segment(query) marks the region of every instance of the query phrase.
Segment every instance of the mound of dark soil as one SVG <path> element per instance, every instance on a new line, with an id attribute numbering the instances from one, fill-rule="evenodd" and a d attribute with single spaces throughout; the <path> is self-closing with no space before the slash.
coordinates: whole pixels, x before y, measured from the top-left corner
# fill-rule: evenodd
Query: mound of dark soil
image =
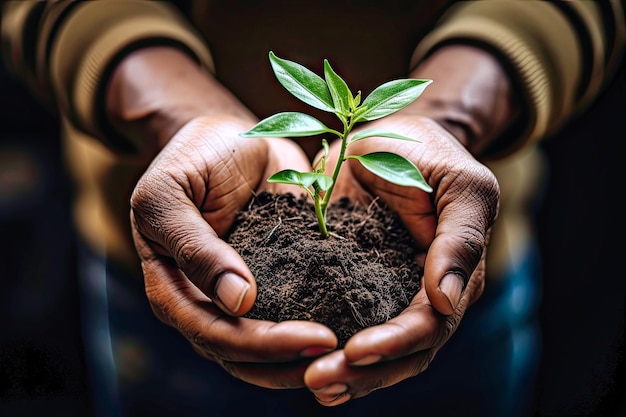
<path id="1" fill-rule="evenodd" d="M 415 261 L 415 246 L 412 238 L 395 213 L 376 201 L 368 206 L 352 204 L 347 198 L 328 206 L 327 218 L 331 238 L 323 239 L 319 231 L 312 203 L 304 197 L 298 198 L 291 194 L 281 195 L 262 193 L 256 197 L 247 210 L 239 214 L 228 241 L 241 255 L 257 279 L 258 295 L 255 305 L 246 317 L 276 321 L 296 320 L 313 320 L 329 326 L 338 336 L 340 347 L 358 330 L 388 321 L 405 309 L 421 285 L 422 269 Z"/>

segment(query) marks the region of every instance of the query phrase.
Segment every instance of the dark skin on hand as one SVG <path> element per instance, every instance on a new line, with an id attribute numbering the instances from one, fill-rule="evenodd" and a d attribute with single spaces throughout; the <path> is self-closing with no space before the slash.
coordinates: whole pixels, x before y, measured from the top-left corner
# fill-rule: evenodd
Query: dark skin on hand
<path id="1" fill-rule="evenodd" d="M 355 155 L 384 150 L 401 154 L 415 163 L 434 190 L 432 194 L 389 184 L 350 161 L 344 165 L 333 196 L 365 201 L 376 195 L 397 211 L 418 244 L 424 269 L 423 287 L 401 314 L 388 322 L 356 333 L 342 350 L 336 350 L 337 339 L 331 330 L 317 322 L 293 321 L 278 323 L 241 318 L 252 306 L 257 295 L 254 277 L 239 255 L 223 240 L 236 214 L 247 206 L 252 195 L 261 191 L 302 193 L 298 187 L 266 183 L 267 176 L 282 169 L 309 170 L 309 162 L 319 146 L 306 145 L 306 153 L 298 143 L 285 139 L 247 139 L 239 137 L 260 119 L 250 108 L 211 74 L 201 68 L 184 53 L 169 47 L 152 47 L 133 52 L 118 64 L 108 87 L 107 108 L 111 124 L 133 141 L 149 165 L 137 184 L 131 199 L 131 219 L 134 239 L 141 262 L 148 298 L 158 319 L 179 330 L 199 354 L 222 365 L 231 375 L 256 385 L 273 388 L 308 387 L 320 403 L 332 407 L 422 373 L 461 322 L 465 310 L 481 295 L 485 282 L 485 259 L 490 229 L 498 212 L 499 188 L 495 176 L 475 158 L 511 121 L 516 112 L 508 79 L 496 59 L 479 48 L 459 45 L 441 48 L 406 77 L 436 79 L 416 101 L 398 113 L 360 127 L 378 127 L 421 140 L 419 144 L 375 138 L 357 142 L 348 150 Z M 265 95 L 282 88 L 276 81 L 260 87 Z M 331 144 L 331 159 L 337 157 L 337 144 Z M 280 54 L 289 60 L 288 50 Z"/>

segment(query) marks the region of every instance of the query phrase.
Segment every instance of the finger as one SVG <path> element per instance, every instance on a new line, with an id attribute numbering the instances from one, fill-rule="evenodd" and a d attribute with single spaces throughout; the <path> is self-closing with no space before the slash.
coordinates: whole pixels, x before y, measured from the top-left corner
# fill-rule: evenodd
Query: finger
<path id="1" fill-rule="evenodd" d="M 204 216 L 210 217 L 216 213 L 234 212 L 220 207 L 224 204 L 233 209 L 252 194 L 249 189 L 245 190 L 245 176 L 239 171 L 237 162 L 232 156 L 231 143 L 221 136 L 237 136 L 228 129 L 221 135 L 210 131 L 211 124 L 190 123 L 177 134 L 139 180 L 131 196 L 131 218 L 135 240 L 146 239 L 154 248 L 161 247 L 164 253 L 173 258 L 176 264 L 197 287 L 230 314 L 242 315 L 250 309 L 256 297 L 256 286 L 254 278 L 243 260 L 235 250 L 221 240 Z M 225 228 L 233 219 L 213 219 L 221 228 Z M 212 188 L 207 187 L 211 179 L 214 183 Z M 231 130 L 237 131 L 236 126 L 228 125 Z M 247 161 L 247 155 L 241 155 L 242 160 Z"/>
<path id="2" fill-rule="evenodd" d="M 314 356 L 334 349 L 337 344 L 336 335 L 328 328 L 318 323 L 302 321 L 287 321 L 279 323 L 232 317 L 227 315 L 212 302 L 197 286 L 192 284 L 170 259 L 159 255 L 152 251 L 146 241 L 139 237 L 137 246 L 142 258 L 146 294 L 155 313 L 162 321 L 176 328 L 191 342 L 201 347 L 208 353 L 224 360 L 243 362 L 259 362 L 292 360 L 296 358 Z"/>
<path id="3" fill-rule="evenodd" d="M 305 374 L 305 382 L 321 404 L 331 406 L 340 404 L 350 399 L 364 396 L 375 390 L 393 385 L 408 378 L 415 376 L 426 370 L 440 347 L 447 341 L 457 328 L 462 316 L 462 309 L 457 309 L 453 315 L 447 316 L 441 315 L 431 306 L 425 290 L 421 290 L 416 296 L 409 307 L 396 317 L 383 324 L 365 329 L 355 334 L 347 343 L 344 350 L 331 353 L 314 361 Z"/>
<path id="4" fill-rule="evenodd" d="M 311 360 L 300 360 L 283 363 L 274 363 L 270 364 L 260 363 L 222 362 L 221 366 L 225 368 L 230 374 L 239 379 L 261 387 L 273 389 L 294 389 L 304 387 L 304 374 Z"/>
<path id="5" fill-rule="evenodd" d="M 444 207 L 441 211 L 436 236 L 427 253 L 424 268 L 424 287 L 434 308 L 442 314 L 451 315 L 458 306 L 462 296 L 472 277 L 475 281 L 471 293 L 472 297 L 479 293 L 484 279 L 485 253 L 488 240 L 489 230 L 497 212 L 498 191 L 497 186 L 483 188 L 483 193 L 494 192 L 493 196 L 483 200 L 473 196 L 466 197 L 462 194 L 453 202 Z M 463 201 L 468 198 L 472 201 Z"/>
<path id="6" fill-rule="evenodd" d="M 348 340 L 344 349 L 347 362 L 353 365 L 362 366 L 382 361 L 386 361 L 442 345 L 454 331 L 460 319 L 460 315 L 443 316 L 432 308 L 424 290 L 421 290 L 406 309 L 402 313 L 385 323 L 367 328 L 358 332 Z"/>
<path id="7" fill-rule="evenodd" d="M 220 239 L 192 205 L 184 201 L 174 207 L 158 207 L 159 215 L 143 215 L 151 220 L 141 220 L 136 214 L 136 207 L 130 212 L 135 242 L 143 242 L 140 254 L 145 276 L 146 268 L 156 263 L 165 264 L 153 256 L 141 231 L 146 231 L 145 234 L 155 234 L 154 229 L 162 234 L 169 230 L 170 236 L 166 238 L 163 235 L 160 239 L 168 247 L 167 252 L 172 255 L 176 263 L 176 269 L 180 268 L 196 287 L 209 297 L 223 309 L 233 315 L 244 315 L 252 306 L 256 297 L 256 283 L 249 269 L 238 253 L 231 247 Z M 153 200 L 149 207 L 153 207 L 159 200 Z"/>
<path id="8" fill-rule="evenodd" d="M 216 362 L 222 366 L 231 375 L 239 379 L 257 386 L 273 389 L 292 389 L 304 387 L 304 373 L 313 359 L 305 357 L 285 362 L 238 362 L 225 360 L 210 353 L 200 346 L 190 343 L 197 354 L 211 361 Z"/>
<path id="9" fill-rule="evenodd" d="M 320 404 L 327 406 L 336 406 L 352 399 L 363 397 L 376 390 L 392 386 L 404 380 L 415 376 L 425 371 L 434 358 L 436 352 L 434 348 L 392 361 L 379 363 L 368 366 L 358 367 L 349 365 L 342 350 L 336 351 L 315 360 L 307 369 L 304 375 L 304 382 L 313 393 Z"/>
<path id="10" fill-rule="evenodd" d="M 443 315 L 433 308 L 424 288 L 416 295 L 409 306 L 397 316 L 385 323 L 367 328 L 358 332 L 348 340 L 344 349 L 347 362 L 353 365 L 361 366 L 383 361 L 387 361 L 421 351 L 437 348 L 445 343 L 457 329 L 468 306 L 479 297 L 484 286 L 484 281 L 481 277 L 484 273 L 483 269 L 484 261 L 471 278 L 459 304 L 451 315 Z"/>

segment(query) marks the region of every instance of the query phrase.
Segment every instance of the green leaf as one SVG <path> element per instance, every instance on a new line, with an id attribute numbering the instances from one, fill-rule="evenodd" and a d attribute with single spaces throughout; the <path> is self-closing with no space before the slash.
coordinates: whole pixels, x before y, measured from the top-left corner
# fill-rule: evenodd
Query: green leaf
<path id="1" fill-rule="evenodd" d="M 432 189 L 425 180 L 417 167 L 410 161 L 399 155 L 387 152 L 379 152 L 358 156 L 352 155 L 345 158 L 357 159 L 367 170 L 396 185 L 415 187 L 427 192 L 432 192 Z"/>
<path id="2" fill-rule="evenodd" d="M 368 110 L 367 106 L 358 106 L 358 104 L 356 108 L 353 112 L 353 116 L 352 117 L 355 121 L 355 123 L 361 120 L 361 115 L 367 112 Z M 361 96 L 357 96 L 357 98 L 359 97 Z"/>
<path id="3" fill-rule="evenodd" d="M 330 152 L 330 147 L 328 142 L 326 139 L 322 139 L 322 144 L 324 151 L 324 156 L 327 158 Z"/>
<path id="4" fill-rule="evenodd" d="M 331 187 L 333 183 L 333 179 L 331 177 L 324 174 L 318 173 L 304 173 L 303 175 L 307 177 L 309 177 L 309 176 L 313 179 L 313 183 L 316 183 L 320 190 L 326 191 Z"/>
<path id="5" fill-rule="evenodd" d="M 285 184 L 298 185 L 306 189 L 316 183 L 320 189 L 325 191 L 329 189 L 333 182 L 332 178 L 323 174 L 318 173 L 302 172 L 290 169 L 286 169 L 278 172 L 270 176 L 267 180 L 268 182 Z"/>
<path id="6" fill-rule="evenodd" d="M 324 111 L 334 113 L 333 101 L 326 82 L 322 78 L 305 67 L 295 62 L 280 58 L 270 51 L 269 56 L 272 69 L 278 80 L 290 93 L 307 104 Z"/>
<path id="7" fill-rule="evenodd" d="M 378 87 L 365 98 L 362 105 L 367 107 L 367 111 L 361 114 L 357 121 L 369 121 L 381 118 L 400 110 L 405 107 L 416 99 L 433 80 L 409 79 L 401 79 L 385 83 Z"/>
<path id="8" fill-rule="evenodd" d="M 301 173 L 295 170 L 290 169 L 286 169 L 278 172 L 270 176 L 266 181 L 273 183 L 278 183 L 296 185 L 304 186 L 301 179 L 300 175 Z"/>
<path id="9" fill-rule="evenodd" d="M 361 91 L 358 91 L 357 95 L 351 100 L 351 107 L 354 111 L 361 103 L 361 99 L 362 97 L 361 95 Z"/>
<path id="10" fill-rule="evenodd" d="M 322 139 L 322 145 L 324 152 L 320 154 L 318 153 L 319 156 L 314 160 L 312 165 L 315 173 L 321 173 L 325 171 L 326 161 L 328 157 L 330 152 L 330 148 L 328 143 L 326 139 Z"/>
<path id="11" fill-rule="evenodd" d="M 324 59 L 324 69 L 325 79 L 333 101 L 335 110 L 336 112 L 347 117 L 351 110 L 351 104 L 352 94 L 346 83 L 332 68 L 327 59 Z"/>
<path id="12" fill-rule="evenodd" d="M 420 142 L 419 140 L 398 134 L 377 129 L 366 129 L 358 132 L 353 135 L 350 139 L 350 144 L 360 140 L 371 137 L 384 137 L 409 141 L 416 142 Z"/>
<path id="13" fill-rule="evenodd" d="M 248 131 L 240 134 L 241 137 L 251 138 L 256 137 L 299 137 L 310 136 L 325 133 L 330 133 L 337 134 L 339 133 L 329 128 L 315 118 L 306 114 L 297 112 L 282 112 L 271 116 L 261 121 Z"/>

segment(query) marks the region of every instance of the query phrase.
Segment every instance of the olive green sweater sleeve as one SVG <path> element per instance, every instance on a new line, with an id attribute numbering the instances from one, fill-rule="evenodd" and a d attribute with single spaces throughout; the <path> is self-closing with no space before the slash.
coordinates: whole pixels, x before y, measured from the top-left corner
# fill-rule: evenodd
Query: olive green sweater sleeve
<path id="1" fill-rule="evenodd" d="M 2 36 L 4 56 L 10 67 L 24 78 L 38 94 L 52 101 L 76 127 L 91 135 L 107 141 L 110 146 L 125 151 L 126 142 L 111 132 L 102 133 L 107 127 L 103 119 L 102 98 L 107 78 L 117 62 L 128 53 L 136 48 L 153 45 L 170 45 L 186 52 L 209 71 L 214 72 L 212 57 L 200 36 L 173 6 L 165 2 L 100 0 L 84 2 L 55 1 L 14 1 L 5 3 L 2 12 Z"/>
<path id="2" fill-rule="evenodd" d="M 497 56 L 511 76 L 518 95 L 522 102 L 522 115 L 512 131 L 495 142 L 490 149 L 491 156 L 502 155 L 552 134 L 570 118 L 583 110 L 597 96 L 603 85 L 613 74 L 620 62 L 626 40 L 624 21 L 624 3 L 619 1 L 588 1 L 558 2 L 528 1 L 482 1 L 458 2 L 449 9 L 431 32 L 419 43 L 412 60 L 412 66 L 416 65 L 441 46 L 454 43 L 466 43 L 486 48 Z"/>

